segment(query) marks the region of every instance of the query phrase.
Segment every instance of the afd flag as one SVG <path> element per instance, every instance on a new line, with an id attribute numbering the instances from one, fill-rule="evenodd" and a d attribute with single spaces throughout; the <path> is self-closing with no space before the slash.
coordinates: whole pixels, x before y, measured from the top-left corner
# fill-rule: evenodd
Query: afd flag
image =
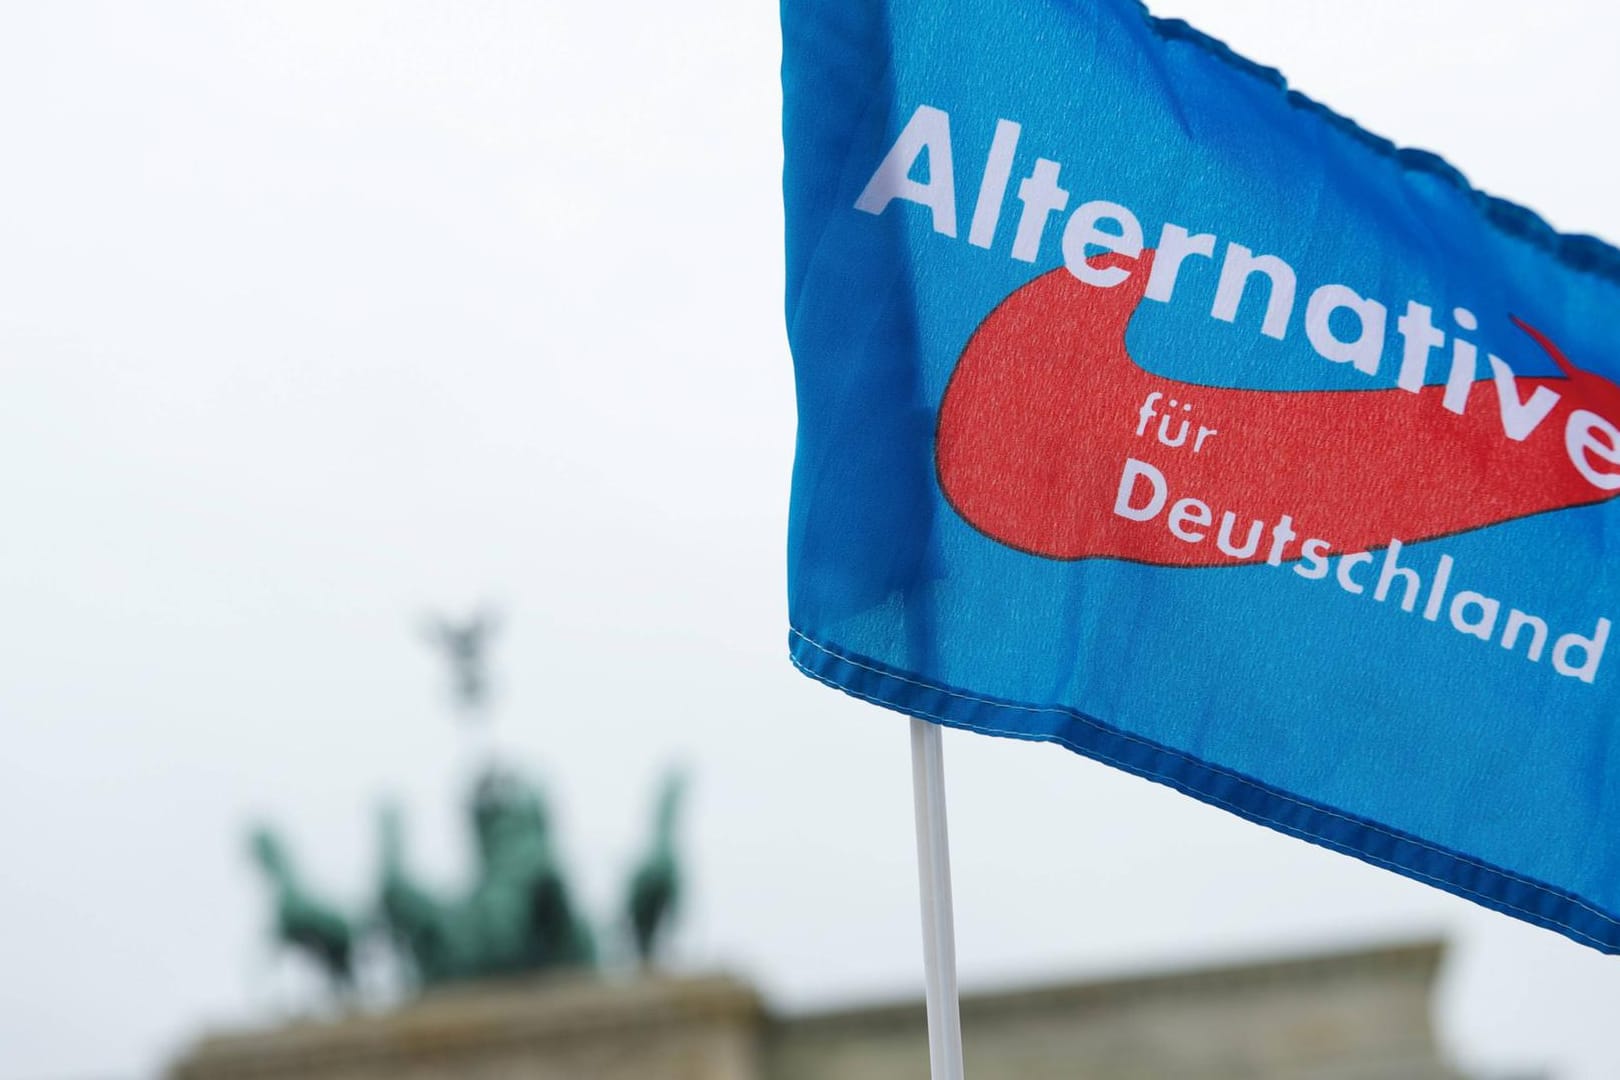
<path id="1" fill-rule="evenodd" d="M 1440 158 L 1375 137 L 1183 23 L 1153 19 L 1136 0 L 783 0 L 788 317 L 800 409 L 789 541 L 790 654 L 805 674 L 884 707 L 975 732 L 1058 743 L 1276 829 L 1405 874 L 1609 952 L 1620 945 L 1620 506 L 1620 252 L 1593 238 L 1559 235 L 1529 210 L 1479 193 Z"/>

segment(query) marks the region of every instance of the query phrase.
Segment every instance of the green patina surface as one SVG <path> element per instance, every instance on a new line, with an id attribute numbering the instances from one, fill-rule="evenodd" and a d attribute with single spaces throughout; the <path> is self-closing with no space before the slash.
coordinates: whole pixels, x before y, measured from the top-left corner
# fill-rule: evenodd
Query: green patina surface
<path id="1" fill-rule="evenodd" d="M 355 986 L 355 957 L 361 946 L 377 944 L 392 951 L 397 966 L 419 988 L 497 976 L 594 967 L 599 963 L 598 935 L 581 913 L 560 857 L 543 788 L 510 768 L 490 766 L 475 783 L 467 809 L 476 862 L 471 882 L 456 893 L 438 894 L 421 884 L 408 867 L 402 816 L 396 807 L 386 807 L 379 818 L 380 876 L 373 901 L 362 910 L 348 912 L 314 893 L 297 873 L 287 845 L 269 826 L 252 830 L 250 847 L 272 890 L 275 939 L 317 963 L 340 993 Z M 653 963 L 680 899 L 682 874 L 675 843 L 676 822 L 685 786 L 683 775 L 672 770 L 657 793 L 651 841 L 627 880 L 622 910 L 608 921 L 609 929 L 644 966 Z M 442 651 L 450 667 L 454 698 L 462 716 L 484 722 L 489 687 L 484 653 L 499 619 L 491 612 L 481 612 L 461 625 L 440 619 L 429 625 L 429 640 Z"/>

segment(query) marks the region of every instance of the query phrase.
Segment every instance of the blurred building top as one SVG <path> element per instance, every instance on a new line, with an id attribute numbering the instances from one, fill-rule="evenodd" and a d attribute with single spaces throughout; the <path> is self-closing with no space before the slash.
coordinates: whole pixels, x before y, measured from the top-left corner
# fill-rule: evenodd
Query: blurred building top
<path id="1" fill-rule="evenodd" d="M 590 975 L 460 986 L 428 995 L 389 1013 L 299 1023 L 273 1031 L 214 1035 L 199 1042 L 171 1069 L 172 1080 L 354 1080 L 525 1077 L 546 1080 L 928 1080 L 925 1018 L 920 1001 L 803 1015 L 775 1014 L 751 987 L 730 977 L 647 977 L 619 982 Z M 1429 1013 L 1443 948 L 1437 943 L 1420 943 L 1267 962 L 969 995 L 962 1002 L 968 1075 L 1053 1080 L 1459 1080 L 1438 1050 Z"/>

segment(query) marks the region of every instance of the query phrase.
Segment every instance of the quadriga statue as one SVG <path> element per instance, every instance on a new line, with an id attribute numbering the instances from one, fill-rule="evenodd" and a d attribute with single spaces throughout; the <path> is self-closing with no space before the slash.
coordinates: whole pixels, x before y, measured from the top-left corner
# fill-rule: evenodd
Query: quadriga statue
<path id="1" fill-rule="evenodd" d="M 560 861 L 542 791 L 509 769 L 491 768 L 476 783 L 468 810 L 477 866 L 471 883 L 460 896 L 443 897 L 417 882 L 408 867 L 402 818 L 396 807 L 384 808 L 379 820 L 380 876 L 373 912 L 357 917 L 344 915 L 337 906 L 315 898 L 296 878 L 284 846 L 265 828 L 254 831 L 253 848 L 272 885 L 276 910 L 276 939 L 308 956 L 327 972 L 340 993 L 352 987 L 352 956 L 359 938 L 373 933 L 389 945 L 415 985 L 423 988 L 493 976 L 596 967 L 599 958 L 595 937 L 579 910 Z M 681 874 L 675 847 L 675 821 L 685 780 L 672 772 L 662 786 L 655 811 L 651 842 L 627 884 L 624 918 L 614 922 L 628 929 L 636 956 L 645 964 L 652 961 L 679 899 Z"/>

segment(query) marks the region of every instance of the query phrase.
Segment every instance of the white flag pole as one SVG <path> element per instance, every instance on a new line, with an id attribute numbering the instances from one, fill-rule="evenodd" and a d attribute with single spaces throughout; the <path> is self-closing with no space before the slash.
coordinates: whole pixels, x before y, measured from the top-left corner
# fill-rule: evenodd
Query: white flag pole
<path id="1" fill-rule="evenodd" d="M 911 718 L 911 747 L 925 969 L 927 1017 L 932 1080 L 963 1080 L 964 1074 L 955 952 L 954 925 L 945 800 L 941 727 L 917 718 Z"/>

